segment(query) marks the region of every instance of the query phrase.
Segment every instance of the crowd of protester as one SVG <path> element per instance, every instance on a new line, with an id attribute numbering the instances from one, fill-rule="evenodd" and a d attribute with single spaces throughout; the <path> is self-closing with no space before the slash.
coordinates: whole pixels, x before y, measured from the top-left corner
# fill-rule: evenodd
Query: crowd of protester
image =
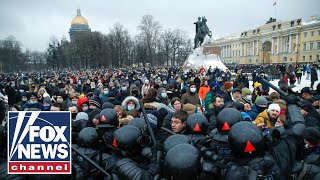
<path id="1" fill-rule="evenodd" d="M 231 66 L 225 72 L 214 67 L 189 70 L 185 72 L 179 67 L 157 68 L 138 68 L 98 69 L 71 71 L 28 72 L 20 74 L 1 74 L 0 78 L 1 102 L 0 117 L 3 121 L 0 131 L 0 173 L 0 179 L 23 178 L 23 176 L 9 175 L 4 172 L 6 155 L 6 119 L 7 111 L 70 111 L 72 119 L 72 144 L 112 175 L 113 179 L 236 179 L 243 177 L 262 179 L 270 177 L 274 179 L 293 179 L 298 176 L 302 179 L 320 179 L 320 116 L 319 112 L 320 83 L 314 84 L 318 79 L 316 63 L 309 65 L 269 65 L 259 66 L 253 65 Z M 103 179 L 103 174 L 77 155 L 73 154 L 72 175 L 50 175 L 55 178 L 78 179 L 98 178 Z M 299 94 L 290 91 L 290 85 L 294 85 L 296 81 L 301 84 L 301 77 L 311 81 L 311 86 L 304 87 Z M 284 96 L 276 92 L 270 92 L 269 80 L 280 79 L 278 87 L 291 95 Z M 303 124 L 303 129 L 297 134 L 295 129 L 300 128 Z M 152 134 L 155 135 L 156 143 L 151 141 Z M 105 141 L 103 145 L 99 140 L 102 136 Z M 146 128 L 149 123 L 153 132 Z M 38 178 L 49 178 L 39 175 Z M 253 80 L 252 87 L 248 86 Z M 143 115 L 145 109 L 147 117 Z M 299 106 L 295 105 L 299 101 Z"/>

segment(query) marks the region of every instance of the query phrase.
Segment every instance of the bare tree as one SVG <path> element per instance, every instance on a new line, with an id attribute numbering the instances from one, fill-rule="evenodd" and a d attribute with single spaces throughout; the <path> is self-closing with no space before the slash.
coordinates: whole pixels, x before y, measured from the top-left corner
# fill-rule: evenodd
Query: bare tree
<path id="1" fill-rule="evenodd" d="M 147 62 L 150 62 L 151 66 L 155 64 L 155 54 L 157 51 L 157 43 L 159 43 L 159 37 L 161 29 L 161 26 L 159 22 L 155 20 L 153 16 L 151 15 L 144 15 L 139 25 L 138 26 L 138 30 L 140 31 L 139 38 L 141 41 L 138 43 L 143 43 L 138 46 L 143 46 L 145 47 L 147 51 L 146 52 Z"/>

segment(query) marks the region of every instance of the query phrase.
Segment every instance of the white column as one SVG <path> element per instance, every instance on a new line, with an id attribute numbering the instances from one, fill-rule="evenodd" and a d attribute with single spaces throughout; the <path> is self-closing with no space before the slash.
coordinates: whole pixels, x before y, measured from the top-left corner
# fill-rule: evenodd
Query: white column
<path id="1" fill-rule="evenodd" d="M 254 41 L 252 41 L 251 54 L 253 57 L 254 53 Z"/>
<path id="2" fill-rule="evenodd" d="M 280 37 L 277 37 L 277 54 L 281 53 L 279 52 L 280 50 Z"/>
<path id="3" fill-rule="evenodd" d="M 259 41 L 257 39 L 256 52 L 257 57 L 259 53 L 259 46 L 258 48 L 259 44 Z"/>
<path id="4" fill-rule="evenodd" d="M 227 50 L 227 46 L 225 46 L 225 57 L 228 57 Z"/>
<path id="5" fill-rule="evenodd" d="M 230 48 L 228 44 L 227 49 L 227 57 L 230 57 L 230 52 L 229 54 Z"/>
<path id="6" fill-rule="evenodd" d="M 275 53 L 273 52 L 274 48 L 274 38 L 272 36 L 271 45 L 271 54 Z"/>
<path id="7" fill-rule="evenodd" d="M 229 47 L 229 57 L 231 57 L 231 44 Z"/>
<path id="8" fill-rule="evenodd" d="M 296 43 L 295 50 L 293 51 L 298 52 L 298 37 L 299 33 L 297 33 L 296 36 L 295 45 Z"/>
<path id="9" fill-rule="evenodd" d="M 244 46 L 244 56 L 246 56 L 246 55 L 247 41 L 246 43 L 245 41 Z"/>
<path id="10" fill-rule="evenodd" d="M 289 53 L 291 53 L 291 49 L 292 45 L 291 47 L 292 40 L 292 37 L 290 33 L 289 38 Z"/>
<path id="11" fill-rule="evenodd" d="M 241 41 L 240 46 L 240 57 L 242 57 L 243 46 Z"/>
<path id="12" fill-rule="evenodd" d="M 224 46 L 221 46 L 221 56 L 223 59 L 224 55 Z"/>

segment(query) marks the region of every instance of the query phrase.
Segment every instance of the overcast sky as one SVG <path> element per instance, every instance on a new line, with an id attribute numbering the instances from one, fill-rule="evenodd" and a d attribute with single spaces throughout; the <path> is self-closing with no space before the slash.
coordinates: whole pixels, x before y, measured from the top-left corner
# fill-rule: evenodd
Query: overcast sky
<path id="1" fill-rule="evenodd" d="M 17 40 L 22 42 L 24 49 L 44 51 L 48 45 L 51 36 L 54 36 L 60 40 L 64 35 L 69 41 L 69 36 L 68 32 L 71 25 L 72 18 L 76 15 L 76 11 L 78 4 L 84 17 L 88 20 L 91 30 L 107 33 L 115 22 L 119 22 L 127 28 L 132 36 L 137 34 L 137 26 L 140 22 L 143 15 L 150 14 L 161 24 L 163 28 L 179 28 L 187 32 L 191 39 L 194 35 L 194 23 L 198 16 L 205 16 L 208 20 L 207 25 L 213 33 L 213 37 L 219 37 L 257 27 L 264 24 L 271 16 L 274 17 L 275 11 L 273 4 L 276 0 L 0 0 L 0 39 L 3 39 L 11 35 L 15 36 Z M 277 20 L 284 21 L 303 17 L 305 22 L 312 15 L 320 15 L 320 0 L 277 0 L 276 13 Z"/>

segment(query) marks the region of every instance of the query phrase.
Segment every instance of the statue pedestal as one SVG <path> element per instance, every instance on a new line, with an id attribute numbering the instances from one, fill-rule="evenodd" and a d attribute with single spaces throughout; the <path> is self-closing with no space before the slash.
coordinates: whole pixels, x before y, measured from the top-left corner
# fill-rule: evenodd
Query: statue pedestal
<path id="1" fill-rule="evenodd" d="M 199 70 L 202 66 L 207 69 L 211 66 L 212 69 L 215 69 L 217 66 L 219 70 L 226 71 L 227 68 L 221 60 L 220 61 L 221 48 L 216 46 L 203 45 L 193 50 L 193 51 L 188 57 L 184 64 L 183 69 L 184 71 L 188 71 L 190 69 L 197 69 Z"/>

